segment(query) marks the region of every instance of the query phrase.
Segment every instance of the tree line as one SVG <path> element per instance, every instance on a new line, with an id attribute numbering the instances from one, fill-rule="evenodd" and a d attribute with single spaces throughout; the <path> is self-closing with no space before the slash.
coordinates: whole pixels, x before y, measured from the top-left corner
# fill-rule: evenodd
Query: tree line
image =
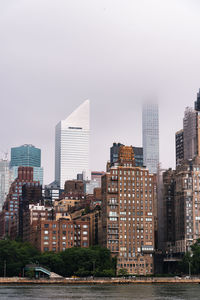
<path id="1" fill-rule="evenodd" d="M 111 277 L 116 275 L 116 258 L 113 258 L 109 250 L 99 246 L 95 246 L 88 248 L 70 248 L 58 253 L 54 252 L 47 252 L 41 253 L 31 245 L 28 243 L 23 243 L 19 241 L 13 241 L 8 239 L 0 241 L 0 277 L 7 276 L 7 277 L 18 276 L 22 276 L 24 269 L 27 264 L 39 264 L 64 277 L 77 276 L 83 277 L 87 276 L 106 277 L 106 276 Z"/>

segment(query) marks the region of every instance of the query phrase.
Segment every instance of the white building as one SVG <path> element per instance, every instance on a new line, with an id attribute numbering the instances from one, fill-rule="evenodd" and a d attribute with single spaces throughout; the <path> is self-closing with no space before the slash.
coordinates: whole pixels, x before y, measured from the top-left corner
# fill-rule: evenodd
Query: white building
<path id="1" fill-rule="evenodd" d="M 10 164 L 8 160 L 4 159 L 0 160 L 0 212 L 2 209 L 3 204 L 6 199 L 6 197 L 9 191 L 10 186 L 14 179 L 13 178 L 13 174 L 9 167 L 10 167 Z"/>
<path id="2" fill-rule="evenodd" d="M 158 105 L 156 104 L 147 104 L 143 106 L 142 116 L 142 120 L 143 142 L 143 164 L 148 168 L 150 173 L 157 173 L 158 166 L 159 162 L 159 118 Z"/>
<path id="3" fill-rule="evenodd" d="M 64 188 L 64 184 L 66 180 L 71 180 L 77 178 L 77 174 L 84 172 L 86 174 L 86 178 L 90 179 L 89 164 L 89 150 L 90 128 L 90 105 L 89 100 L 87 100 L 81 105 L 64 120 L 60 121 L 56 126 L 55 139 L 55 181 L 59 184 L 61 188 Z"/>

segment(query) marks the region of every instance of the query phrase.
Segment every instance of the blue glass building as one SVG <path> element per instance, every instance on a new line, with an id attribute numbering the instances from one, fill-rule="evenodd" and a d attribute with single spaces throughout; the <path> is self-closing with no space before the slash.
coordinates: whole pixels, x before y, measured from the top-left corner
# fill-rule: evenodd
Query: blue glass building
<path id="1" fill-rule="evenodd" d="M 26 144 L 19 147 L 17 147 L 11 148 L 11 167 L 16 166 L 24 166 L 37 167 L 41 167 L 41 150 L 32 145 Z"/>
<path id="2" fill-rule="evenodd" d="M 11 148 L 11 160 L 10 165 L 13 171 L 14 176 L 14 180 L 18 175 L 18 167 L 21 166 L 29 167 L 33 167 L 34 177 L 34 181 L 40 181 L 40 184 L 43 184 L 43 168 L 41 168 L 41 149 L 35 147 L 35 146 L 28 144 L 26 144 L 19 147 L 15 147 Z"/>

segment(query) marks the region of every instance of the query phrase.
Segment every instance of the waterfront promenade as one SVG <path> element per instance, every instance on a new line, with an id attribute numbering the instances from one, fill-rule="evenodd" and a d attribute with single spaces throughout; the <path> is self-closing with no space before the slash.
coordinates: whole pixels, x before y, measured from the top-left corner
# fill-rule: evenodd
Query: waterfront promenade
<path id="1" fill-rule="evenodd" d="M 40 284 L 79 284 L 83 285 L 84 284 L 88 285 L 115 284 L 154 284 L 159 283 L 157 284 L 170 283 L 185 283 L 183 284 L 189 283 L 200 284 L 200 278 L 198 277 L 186 278 L 188 277 L 157 277 L 137 278 L 139 277 L 133 278 L 98 278 L 61 278 L 39 279 L 35 279 L 23 278 L 15 277 L 9 278 L 5 277 L 7 278 L 0 278 L 0 284 L 4 285 L 5 284 Z"/>

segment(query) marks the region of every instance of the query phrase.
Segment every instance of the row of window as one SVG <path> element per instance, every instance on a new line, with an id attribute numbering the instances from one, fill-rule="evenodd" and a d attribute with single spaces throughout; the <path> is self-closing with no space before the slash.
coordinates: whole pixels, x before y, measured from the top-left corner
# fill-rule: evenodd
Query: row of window
<path id="1" fill-rule="evenodd" d="M 119 174 L 122 175 L 132 175 L 143 176 L 147 176 L 148 174 L 148 172 L 146 171 L 140 171 L 136 170 L 138 171 L 128 170 L 119 170 Z M 118 175 L 118 170 L 113 170 L 112 168 L 111 173 L 111 174 L 116 175 Z M 149 179 L 151 180 L 151 176 Z"/>
<path id="2" fill-rule="evenodd" d="M 69 225 L 65 224 L 62 224 L 62 228 L 81 228 L 81 225 L 80 224 L 76 225 L 72 225 L 68 224 Z M 49 228 L 49 224 L 44 224 L 44 228 Z M 52 228 L 56 228 L 57 226 L 57 224 L 52 224 Z M 82 227 L 86 229 L 87 227 L 88 229 L 88 225 L 84 224 L 86 225 L 82 225 Z"/>

